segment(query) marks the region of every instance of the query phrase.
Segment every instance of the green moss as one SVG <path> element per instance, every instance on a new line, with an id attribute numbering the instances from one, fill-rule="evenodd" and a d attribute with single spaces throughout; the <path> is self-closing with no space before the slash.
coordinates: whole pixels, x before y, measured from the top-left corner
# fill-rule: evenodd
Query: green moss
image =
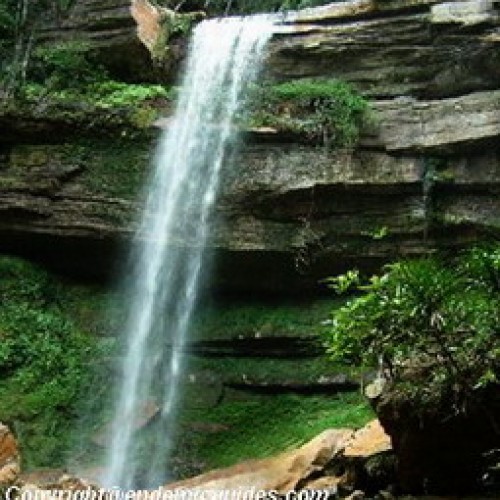
<path id="1" fill-rule="evenodd" d="M 349 147 L 355 145 L 359 138 L 360 130 L 368 115 L 368 103 L 354 88 L 345 82 L 336 80 L 302 79 L 275 85 L 267 85 L 255 90 L 254 105 L 252 111 L 247 119 L 251 126 L 269 126 L 277 128 L 282 131 L 306 136 L 310 140 L 322 142 L 326 145 L 338 147 Z"/>
<path id="2" fill-rule="evenodd" d="M 151 140 L 137 140 L 133 138 L 122 137 L 114 140 L 103 140 L 81 141 L 66 147 L 67 160 L 79 161 L 84 167 L 78 179 L 82 186 L 93 194 L 130 200 L 136 200 L 139 192 L 144 182 L 151 155 Z M 125 217 L 130 217 L 129 209 L 118 204 L 107 208 L 107 214 L 111 222 L 124 221 Z"/>
<path id="3" fill-rule="evenodd" d="M 92 360 L 102 359 L 107 353 L 107 348 L 96 341 L 61 308 L 61 304 L 70 293 L 70 288 L 62 285 L 43 270 L 22 260 L 6 257 L 0 257 L 0 368 L 2 375 L 0 382 L 0 420 L 12 425 L 20 438 L 24 467 L 63 466 L 67 450 L 71 447 L 72 433 L 77 417 L 77 409 L 82 392 L 91 381 L 92 375 L 89 366 Z"/>
<path id="4" fill-rule="evenodd" d="M 244 382 L 275 384 L 286 383 L 309 384 L 317 382 L 322 376 L 333 376 L 339 374 L 349 374 L 356 376 L 357 369 L 343 365 L 335 364 L 325 356 L 291 359 L 272 358 L 228 357 L 209 358 L 192 357 L 191 361 L 188 360 L 189 372 L 194 373 L 210 373 L 216 376 L 224 383 L 240 383 Z"/>
<path id="5" fill-rule="evenodd" d="M 124 305 L 118 296 L 97 286 L 81 285 L 55 278 L 38 267 L 18 259 L 2 257 L 0 261 L 0 367 L 2 371 L 0 382 L 0 419 L 13 427 L 20 438 L 25 468 L 61 466 L 76 453 L 78 464 L 95 464 L 103 457 L 102 449 L 92 444 L 91 437 L 110 420 L 112 408 L 109 401 L 116 358 L 116 342 L 113 336 L 119 329 Z M 179 415 L 181 430 L 177 443 L 180 475 L 230 464 L 244 459 L 267 456 L 306 441 L 328 427 L 362 425 L 373 415 L 359 394 L 349 394 L 333 397 L 282 395 L 270 396 L 254 396 L 238 391 L 207 403 L 204 387 L 190 384 Z M 295 303 L 253 303 L 222 301 L 203 307 L 196 321 L 195 338 L 231 338 L 235 336 L 276 335 L 317 335 L 335 303 L 328 299 Z M 344 370 L 321 357 L 300 360 L 263 358 L 196 358 L 188 359 L 189 373 L 213 372 L 220 380 L 237 382 L 246 374 L 254 375 L 256 381 L 288 381 L 313 382 L 321 375 L 334 374 Z M 155 423 L 141 431 L 146 447 Z M 216 423 L 224 431 L 212 433 L 202 430 Z M 200 462 L 202 466 L 192 466 L 192 461 Z"/>
<path id="6" fill-rule="evenodd" d="M 343 299 L 333 298 L 328 298 L 304 301 L 251 301 L 223 300 L 201 306 L 195 315 L 193 329 L 193 338 L 230 338 L 264 336 L 313 336 L 321 334 L 327 328 L 324 323 L 331 317 L 331 310 L 339 306 Z"/>
<path id="7" fill-rule="evenodd" d="M 102 114 L 98 121 L 103 121 L 106 116 L 113 118 L 118 121 L 117 125 L 128 126 L 133 128 L 144 129 L 150 127 L 159 116 L 159 112 L 173 97 L 171 90 L 160 85 L 142 84 L 132 84 L 110 80 L 93 81 L 75 86 L 63 86 L 54 88 L 37 83 L 28 83 L 20 90 L 20 100 L 28 107 L 35 107 L 41 101 L 45 102 L 45 106 L 58 110 L 57 117 L 63 118 L 65 109 L 70 113 L 76 113 L 76 117 L 67 116 L 78 121 L 78 115 L 83 113 L 81 121 L 86 122 L 85 115 Z"/>
<path id="8" fill-rule="evenodd" d="M 250 401 L 236 401 L 221 404 L 211 409 L 190 409 L 181 414 L 181 423 L 185 431 L 182 446 L 193 451 L 204 464 L 205 469 L 228 466 L 247 459 L 268 457 L 304 443 L 327 428 L 360 427 L 373 418 L 373 413 L 362 396 L 356 392 L 329 398 L 315 396 L 279 395 L 264 397 Z M 209 434 L 196 431 L 195 422 L 218 424 L 224 429 L 220 432 Z"/>

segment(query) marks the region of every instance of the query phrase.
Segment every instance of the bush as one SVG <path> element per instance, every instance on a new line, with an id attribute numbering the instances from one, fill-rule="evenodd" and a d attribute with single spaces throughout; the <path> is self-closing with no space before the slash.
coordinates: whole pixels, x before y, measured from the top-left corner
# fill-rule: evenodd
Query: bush
<path id="1" fill-rule="evenodd" d="M 338 146 L 353 146 L 358 140 L 361 127 L 367 115 L 368 107 L 367 101 L 348 83 L 337 80 L 322 80 L 302 79 L 257 89 L 255 93 L 255 110 L 249 119 L 252 125 L 272 126 L 282 130 L 306 135 L 310 140 L 318 140 L 327 145 Z"/>
<path id="2" fill-rule="evenodd" d="M 439 398 L 446 390 L 466 399 L 476 390 L 498 381 L 500 370 L 500 245 L 487 248 L 476 248 L 449 262 L 436 257 L 391 264 L 383 275 L 373 277 L 368 284 L 358 287 L 365 293 L 353 299 L 334 314 L 333 326 L 327 338 L 329 353 L 336 360 L 370 364 L 382 360 L 386 369 L 395 380 L 403 380 L 410 370 L 417 375 L 418 383 L 408 389 L 416 396 L 428 398 Z"/>
<path id="3" fill-rule="evenodd" d="M 97 105 L 104 107 L 127 106 L 133 106 L 148 100 L 162 98 L 169 99 L 172 97 L 170 92 L 161 85 L 145 84 L 128 84 L 123 82 L 119 82 L 111 80 L 101 82 L 91 85 L 86 89 L 86 93 L 92 97 Z"/>
<path id="4" fill-rule="evenodd" d="M 0 39 L 8 38 L 13 36 L 14 31 L 15 27 L 16 11 L 16 3 L 11 0 L 2 0 L 0 3 Z"/>
<path id="5" fill-rule="evenodd" d="M 77 406 L 85 387 L 90 381 L 89 363 L 99 355 L 99 348 L 95 340 L 80 330 L 61 309 L 63 297 L 61 287 L 44 271 L 19 259 L 0 257 L 0 371 L 2 375 L 0 382 L 0 419 L 11 424 L 20 435 L 24 461 L 30 466 L 57 466 L 64 462 L 63 451 L 68 448 L 71 428 L 77 415 Z"/>
<path id="6" fill-rule="evenodd" d="M 40 46 L 35 49 L 32 56 L 30 69 L 28 77 L 30 80 L 42 84 L 50 90 L 59 90 L 71 88 L 79 88 L 93 82 L 104 80 L 107 76 L 105 70 L 96 65 L 88 44 L 81 41 L 68 41 L 46 46 Z"/>

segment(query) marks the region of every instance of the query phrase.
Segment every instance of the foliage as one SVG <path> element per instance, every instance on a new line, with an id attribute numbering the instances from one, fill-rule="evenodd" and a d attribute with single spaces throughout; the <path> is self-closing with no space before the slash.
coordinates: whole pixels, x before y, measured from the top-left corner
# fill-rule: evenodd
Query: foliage
<path id="1" fill-rule="evenodd" d="M 0 68 L 2 72 L 0 76 L 0 87 L 6 95 L 11 96 L 15 94 L 18 88 L 25 83 L 38 27 L 41 20 L 56 20 L 72 5 L 74 0 L 37 0 L 36 2 L 28 0 L 0 0 Z"/>
<path id="2" fill-rule="evenodd" d="M 145 84 L 131 84 L 110 80 L 106 80 L 101 82 L 95 82 L 76 88 L 65 88 L 58 90 L 50 90 L 43 85 L 35 83 L 27 84 L 23 89 L 23 97 L 28 100 L 50 99 L 62 102 L 72 102 L 76 101 L 83 102 L 102 108 L 125 107 L 136 106 L 145 102 L 157 99 L 171 99 L 171 93 L 161 85 Z"/>
<path id="3" fill-rule="evenodd" d="M 160 85 L 144 84 L 131 84 L 110 80 L 94 81 L 79 86 L 62 88 L 58 89 L 49 87 L 39 83 L 27 83 L 21 90 L 20 100 L 29 105 L 42 103 L 49 104 L 54 107 L 61 106 L 69 106 L 73 116 L 78 117 L 77 112 L 83 113 L 83 118 L 90 116 L 92 111 L 107 110 L 121 113 L 116 118 L 117 124 L 132 126 L 133 129 L 147 129 L 158 116 L 160 108 L 164 108 L 171 100 L 173 93 Z M 111 118 L 111 113 L 101 115 L 103 120 L 108 116 Z"/>
<path id="4" fill-rule="evenodd" d="M 103 107 L 124 106 L 131 106 L 144 101 L 161 98 L 172 98 L 172 94 L 161 85 L 147 84 L 131 84 L 109 80 L 98 83 L 88 86 L 87 94 L 95 96 L 95 100 L 96 104 Z"/>
<path id="5" fill-rule="evenodd" d="M 62 288 L 47 273 L 36 267 L 18 259 L 2 257 L 0 261 L 0 369 L 2 376 L 0 383 L 0 420 L 11 423 L 20 436 L 23 447 L 23 456 L 28 466 L 61 464 L 64 459 L 62 452 L 68 445 L 69 431 L 76 416 L 76 408 L 80 393 L 89 380 L 90 373 L 88 367 L 91 360 L 102 355 L 99 346 L 61 311 Z"/>
<path id="6" fill-rule="evenodd" d="M 301 79 L 270 86 L 265 86 L 256 90 L 254 111 L 250 118 L 250 123 L 255 126 L 272 126 L 281 130 L 306 135 L 309 139 L 322 141 L 325 145 L 338 146 L 353 146 L 358 140 L 361 126 L 366 118 L 368 109 L 367 101 L 348 83 L 338 80 Z"/>
<path id="7" fill-rule="evenodd" d="M 0 39 L 6 39 L 13 36 L 15 28 L 16 16 L 17 2 L 14 0 L 0 0 Z"/>
<path id="8" fill-rule="evenodd" d="M 384 275 L 372 277 L 368 284 L 359 287 L 364 293 L 350 301 L 334 313 L 333 326 L 327 339 L 331 356 L 338 361 L 373 364 L 380 358 L 396 381 L 409 371 L 419 374 L 420 381 L 412 388 L 419 397 L 438 398 L 450 390 L 456 398 L 468 398 L 476 389 L 497 381 L 500 370 L 500 246 L 475 248 L 450 261 L 436 257 L 398 263 L 388 266 Z"/>
<path id="9" fill-rule="evenodd" d="M 58 90 L 81 86 L 93 82 L 103 80 L 106 76 L 104 70 L 100 69 L 92 59 L 92 55 L 88 44 L 83 41 L 74 41 L 60 42 L 54 45 L 42 46 L 37 47 L 34 51 L 31 60 L 30 72 L 28 78 L 32 81 L 40 83 L 51 90 Z"/>
<path id="10" fill-rule="evenodd" d="M 343 294 L 359 286 L 360 282 L 360 276 L 358 270 L 349 270 L 344 275 L 340 275 L 336 277 L 327 278 L 324 282 L 332 288 L 339 294 Z"/>
<path id="11" fill-rule="evenodd" d="M 19 0 L 0 0 L 0 38 L 6 39 L 14 36 L 14 32 L 16 27 L 16 21 L 20 4 Z M 35 9 L 33 9 L 33 13 L 37 15 L 57 14 L 68 10 L 74 2 L 74 0 L 37 0 Z"/>

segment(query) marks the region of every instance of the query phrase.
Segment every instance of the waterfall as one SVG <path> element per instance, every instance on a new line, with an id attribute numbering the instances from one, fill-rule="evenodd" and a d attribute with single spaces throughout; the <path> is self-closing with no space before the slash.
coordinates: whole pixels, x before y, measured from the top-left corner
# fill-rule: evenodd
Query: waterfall
<path id="1" fill-rule="evenodd" d="M 157 486 L 167 480 L 167 462 L 171 448 L 179 396 L 179 385 L 183 372 L 183 351 L 203 272 L 210 222 L 217 194 L 221 169 L 229 146 L 235 138 L 234 116 L 241 109 L 245 88 L 256 77 L 263 49 L 272 32 L 272 20 L 265 15 L 246 18 L 230 18 L 205 21 L 198 25 L 192 37 L 186 69 L 175 113 L 159 144 L 154 170 L 147 186 L 145 207 L 134 245 L 134 266 L 131 304 L 124 328 L 126 346 L 111 432 L 111 440 L 103 482 L 107 487 L 134 488 L 140 463 L 136 448 L 134 427 L 145 405 L 155 402 L 160 409 L 158 430 L 148 451 L 147 476 L 143 480 L 145 486 Z"/>

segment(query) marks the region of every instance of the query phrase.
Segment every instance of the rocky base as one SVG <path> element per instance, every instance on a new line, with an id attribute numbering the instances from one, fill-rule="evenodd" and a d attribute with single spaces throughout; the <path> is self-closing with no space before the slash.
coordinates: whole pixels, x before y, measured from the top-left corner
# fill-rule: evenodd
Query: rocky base
<path id="1" fill-rule="evenodd" d="M 16 440 L 8 427 L 0 423 L 0 494 L 2 489 L 16 482 L 20 473 L 20 456 Z"/>
<path id="2" fill-rule="evenodd" d="M 404 391 L 403 384 L 393 382 L 385 384 L 371 395 L 373 406 L 384 428 L 391 437 L 394 451 L 398 458 L 398 483 L 403 491 L 415 493 L 430 492 L 436 494 L 450 493 L 463 494 L 481 490 L 486 496 L 489 490 L 499 491 L 498 460 L 498 450 L 500 446 L 500 436 L 498 425 L 500 418 L 500 401 L 498 393 L 498 386 L 477 390 L 461 404 L 453 401 L 453 394 L 442 393 L 429 404 L 424 401 L 416 401 Z"/>

